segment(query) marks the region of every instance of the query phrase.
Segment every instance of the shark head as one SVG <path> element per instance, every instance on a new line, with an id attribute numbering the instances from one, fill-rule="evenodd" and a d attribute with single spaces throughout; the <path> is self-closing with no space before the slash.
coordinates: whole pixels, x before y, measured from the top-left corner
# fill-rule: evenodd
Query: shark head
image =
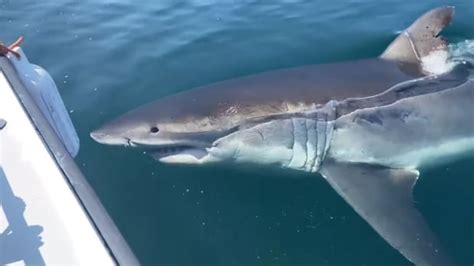
<path id="1" fill-rule="evenodd" d="M 280 110 L 277 104 L 266 103 L 248 105 L 236 103 L 223 98 L 216 92 L 211 98 L 208 94 L 209 90 L 193 90 L 161 99 L 133 110 L 109 122 L 91 133 L 91 137 L 96 141 L 103 144 L 128 146 L 143 149 L 155 159 L 164 163 L 197 164 L 226 161 L 253 162 L 260 164 L 284 164 L 291 158 L 292 132 L 284 127 L 291 127 L 287 119 L 271 119 L 270 115 Z"/>

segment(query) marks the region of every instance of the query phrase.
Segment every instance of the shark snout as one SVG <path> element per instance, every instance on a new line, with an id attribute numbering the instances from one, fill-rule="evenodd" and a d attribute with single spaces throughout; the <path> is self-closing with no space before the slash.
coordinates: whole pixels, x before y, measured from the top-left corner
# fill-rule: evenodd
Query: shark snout
<path id="1" fill-rule="evenodd" d="M 90 133 L 90 137 L 96 141 L 99 142 L 108 135 L 105 135 L 107 134 L 97 131 L 93 131 Z"/>
<path id="2" fill-rule="evenodd" d="M 90 134 L 91 138 L 97 142 L 102 144 L 115 145 L 125 145 L 130 144 L 130 139 L 123 137 L 112 135 L 99 129 L 99 130 L 92 131 Z"/>

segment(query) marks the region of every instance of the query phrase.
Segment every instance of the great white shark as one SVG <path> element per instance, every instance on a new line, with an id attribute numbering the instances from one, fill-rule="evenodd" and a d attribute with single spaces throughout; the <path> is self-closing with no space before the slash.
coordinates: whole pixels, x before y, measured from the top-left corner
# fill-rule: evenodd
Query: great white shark
<path id="1" fill-rule="evenodd" d="M 437 165 L 474 153 L 474 70 L 471 64 L 460 64 L 445 73 L 430 74 L 424 67 L 423 59 L 435 53 L 447 53 L 447 41 L 438 34 L 453 20 L 454 7 L 440 7 L 425 13 L 395 39 L 380 57 L 347 62 L 305 66 L 278 70 L 220 82 L 169 96 L 133 110 L 92 132 L 91 137 L 99 143 L 144 148 L 156 159 L 164 163 L 201 164 L 219 162 L 237 162 L 276 166 L 312 173 L 319 173 L 374 230 L 411 262 L 417 265 L 454 265 L 415 206 L 412 191 L 419 176 L 418 168 L 425 166 Z"/>

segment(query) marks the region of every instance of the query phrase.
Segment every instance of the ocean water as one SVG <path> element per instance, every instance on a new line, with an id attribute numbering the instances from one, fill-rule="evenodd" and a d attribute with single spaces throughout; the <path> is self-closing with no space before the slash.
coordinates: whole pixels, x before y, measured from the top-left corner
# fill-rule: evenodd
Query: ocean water
<path id="1" fill-rule="evenodd" d="M 409 265 L 404 258 L 387 244 L 317 175 L 283 173 L 277 170 L 226 168 L 218 166 L 198 167 L 161 165 L 139 151 L 100 145 L 90 139 L 89 132 L 105 122 L 130 109 L 158 98 L 212 82 L 278 68 L 372 57 L 379 55 L 395 36 L 425 11 L 436 6 L 448 4 L 456 6 L 457 13 L 453 25 L 443 34 L 455 43 L 474 38 L 474 0 L 444 1 L 302 1 L 296 0 L 260 1 L 217 0 L 159 1 L 104 0 L 62 1 L 0 0 L 0 40 L 11 43 L 20 33 L 26 37 L 23 48 L 31 61 L 45 67 L 54 77 L 81 139 L 81 151 L 76 160 L 141 262 L 150 265 Z M 424 171 L 414 191 L 417 205 L 449 251 L 460 265 L 474 264 L 474 157 Z"/>

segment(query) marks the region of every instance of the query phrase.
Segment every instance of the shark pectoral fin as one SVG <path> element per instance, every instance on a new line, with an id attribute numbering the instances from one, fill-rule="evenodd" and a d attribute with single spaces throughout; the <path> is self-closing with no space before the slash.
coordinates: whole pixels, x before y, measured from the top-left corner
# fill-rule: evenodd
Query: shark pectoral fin
<path id="1" fill-rule="evenodd" d="M 447 50 L 447 41 L 438 34 L 451 23 L 454 13 L 454 8 L 449 6 L 444 7 L 440 7 L 429 11 L 416 20 L 413 24 L 399 35 L 387 48 L 380 57 L 384 59 L 391 60 L 403 63 L 416 64 L 420 64 L 420 59 L 435 50 Z"/>
<path id="2" fill-rule="evenodd" d="M 385 168 L 364 164 L 351 164 L 326 161 L 320 172 L 334 189 L 352 206 L 354 210 L 368 222 L 376 232 L 410 261 L 418 265 L 453 265 L 444 251 L 422 216 L 414 206 L 412 190 L 419 174 L 417 171 Z"/>

